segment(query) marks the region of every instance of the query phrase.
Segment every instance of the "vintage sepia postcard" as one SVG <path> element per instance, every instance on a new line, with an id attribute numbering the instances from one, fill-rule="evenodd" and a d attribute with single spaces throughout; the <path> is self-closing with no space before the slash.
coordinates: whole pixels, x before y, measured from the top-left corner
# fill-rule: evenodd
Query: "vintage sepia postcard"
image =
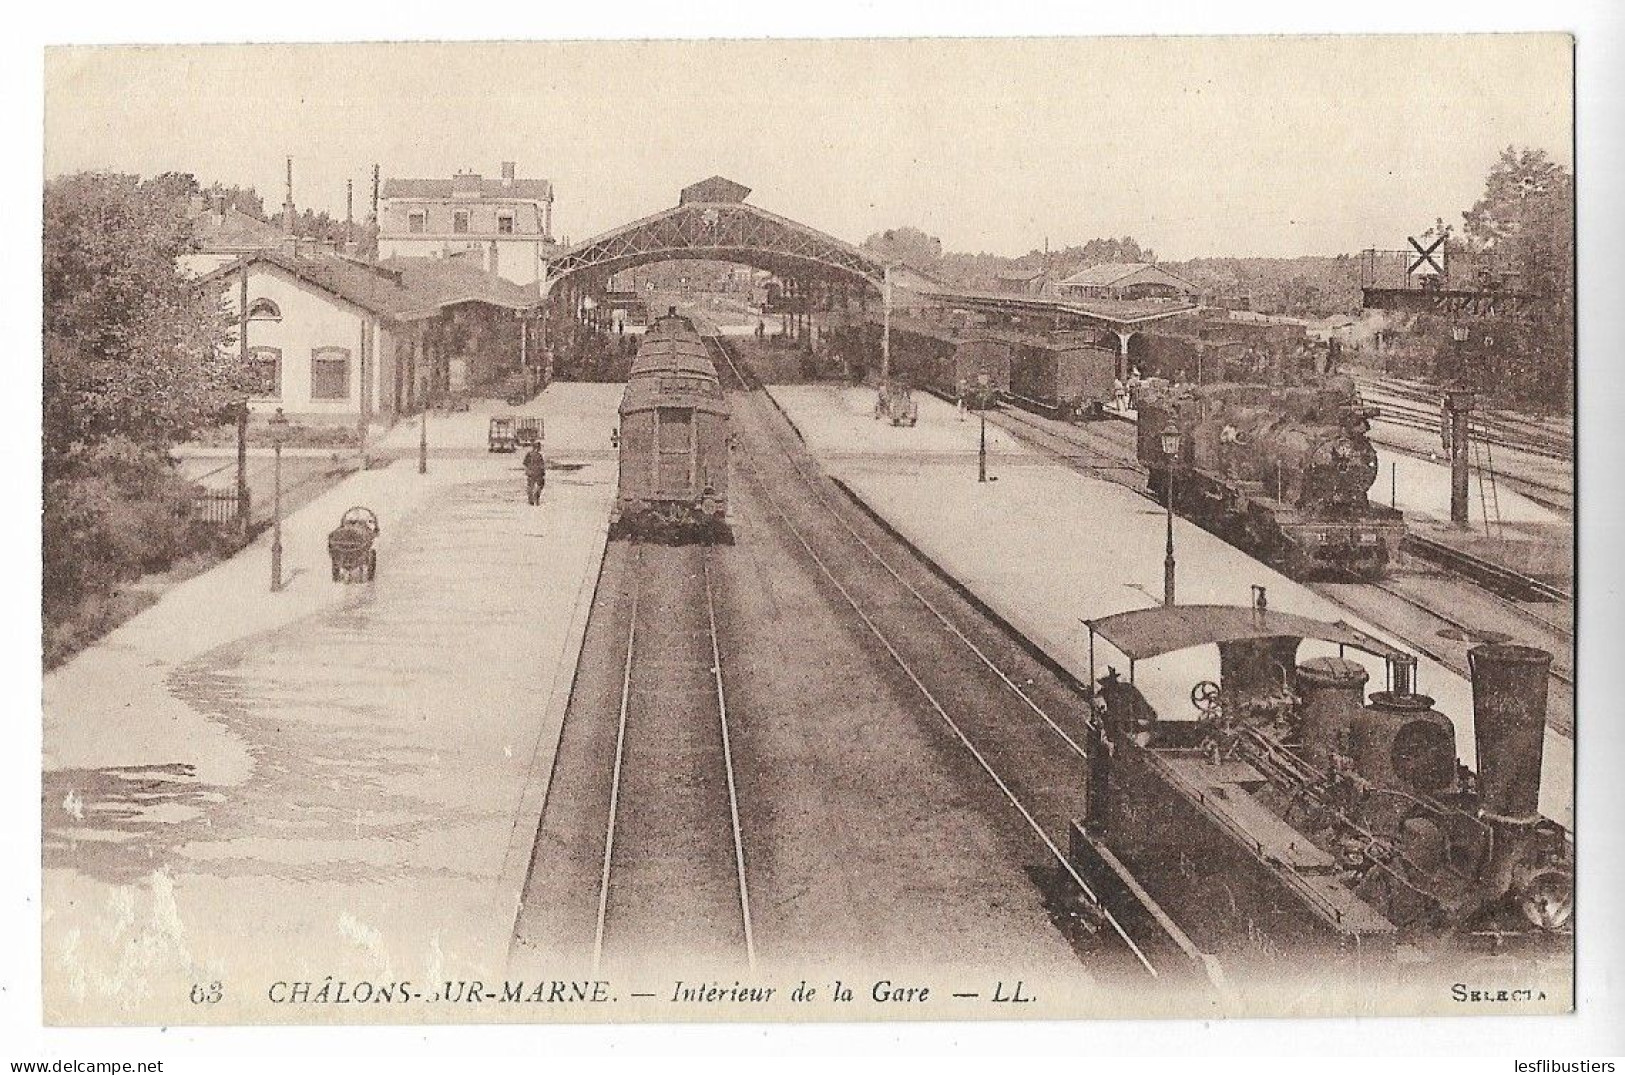
<path id="1" fill-rule="evenodd" d="M 47 50 L 43 182 L 43 690 L 41 960 L 47 1025 L 937 1020 L 1558 1014 L 1575 1008 L 1576 742 L 1575 39 L 1561 33 L 1429 36 L 637 41 L 559 43 L 55 47 Z"/>

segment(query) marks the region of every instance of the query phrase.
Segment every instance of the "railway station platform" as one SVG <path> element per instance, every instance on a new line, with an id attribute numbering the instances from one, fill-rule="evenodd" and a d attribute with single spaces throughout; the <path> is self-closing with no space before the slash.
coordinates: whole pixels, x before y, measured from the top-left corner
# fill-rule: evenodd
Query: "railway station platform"
<path id="1" fill-rule="evenodd" d="M 429 473 L 418 475 L 414 457 L 352 475 L 285 519 L 285 589 L 269 593 L 269 532 L 231 559 L 169 591 L 159 602 L 44 678 L 44 985 L 46 1022 L 238 1022 L 284 1011 L 289 1022 L 342 1021 L 351 1006 L 265 1003 L 273 983 L 389 982 L 500 979 L 605 540 L 616 462 L 606 449 L 621 386 L 559 384 L 532 405 L 546 417 L 551 472 L 541 507 L 527 506 L 519 457 L 476 453 L 454 436 L 459 421 L 484 434 L 484 415 L 431 418 Z M 332 583 L 324 539 L 346 507 L 369 505 L 380 517 L 378 578 L 371 584 Z M 188 1003 L 190 989 L 225 983 L 219 1001 Z"/>
<path id="2" fill-rule="evenodd" d="M 1165 516 L 1161 506 L 1120 485 L 1093 478 L 1041 456 L 989 425 L 990 482 L 977 482 L 977 421 L 959 421 L 954 407 L 921 393 L 917 427 L 891 427 L 873 419 L 873 389 L 817 386 L 770 386 L 771 394 L 825 470 L 895 531 L 1082 682 L 1089 676 L 1088 633 L 1083 620 L 1161 603 Z M 1327 620 L 1342 620 L 1408 651 L 1391 633 L 1354 615 L 1183 519 L 1174 519 L 1179 602 L 1248 604 L 1251 584 L 1265 585 L 1271 609 Z M 1140 662 L 1135 682 L 1165 719 L 1195 718 L 1188 692 L 1197 680 L 1219 678 L 1216 648 L 1208 647 Z M 1418 655 L 1418 685 L 1455 723 L 1458 756 L 1471 763 L 1474 757 L 1470 683 L 1427 656 Z M 1542 809 L 1565 825 L 1572 824 L 1573 741 L 1549 729 L 1544 751 Z M 1096 649 L 1097 675 L 1114 665 L 1126 676 L 1128 661 L 1101 640 Z M 1367 664 L 1373 689 L 1383 689 L 1385 670 L 1377 658 L 1349 652 Z M 1335 655 L 1335 647 L 1306 641 L 1299 656 Z"/>

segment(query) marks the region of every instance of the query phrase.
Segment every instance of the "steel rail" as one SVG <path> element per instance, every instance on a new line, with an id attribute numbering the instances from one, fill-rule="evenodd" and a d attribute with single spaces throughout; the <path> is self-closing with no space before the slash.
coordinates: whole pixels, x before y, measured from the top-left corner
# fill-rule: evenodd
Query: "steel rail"
<path id="1" fill-rule="evenodd" d="M 900 584 L 991 671 L 1011 691 L 1047 725 L 1078 758 L 1088 760 L 1088 753 L 1053 718 L 916 586 L 901 575 L 890 561 L 851 525 L 841 512 L 831 503 L 821 485 L 800 466 L 793 454 L 787 451 L 785 455 L 793 471 L 831 516 L 863 547 L 870 557 Z M 726 349 L 719 344 L 718 349 L 742 385 L 746 382 Z M 1086 724 L 1092 727 L 1094 722 L 1086 720 Z"/>
<path id="2" fill-rule="evenodd" d="M 713 660 L 712 667 L 720 726 L 737 874 L 740 907 L 747 957 L 750 968 L 754 971 L 756 957 L 746 874 L 745 857 L 724 685 L 714 597 L 709 564 L 710 556 L 708 551 L 702 561 L 702 573 L 705 589 L 710 641 Z"/>
<path id="3" fill-rule="evenodd" d="M 741 460 L 764 500 L 822 573 L 952 733 L 994 783 L 1064 870 L 1096 906 L 1105 919 L 1151 977 L 1160 977 L 1160 973 L 1046 832 L 1026 806 L 953 718 L 913 668 L 830 568 L 783 508 L 753 464 Z M 749 385 L 724 349 L 717 347 L 742 385 Z M 826 502 L 825 509 L 835 514 Z"/>
<path id="4" fill-rule="evenodd" d="M 600 882 L 593 952 L 593 975 L 599 973 L 606 930 L 611 868 L 618 815 L 621 776 L 623 764 L 637 626 L 637 617 L 641 588 L 642 552 L 640 548 L 633 562 L 633 591 L 618 716 L 615 755 L 611 779 L 610 796 Z"/>

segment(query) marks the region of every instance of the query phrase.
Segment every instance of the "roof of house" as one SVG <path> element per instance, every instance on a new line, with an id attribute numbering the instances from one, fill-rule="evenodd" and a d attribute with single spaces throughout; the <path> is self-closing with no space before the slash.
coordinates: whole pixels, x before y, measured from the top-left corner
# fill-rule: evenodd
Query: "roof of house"
<path id="1" fill-rule="evenodd" d="M 551 201 L 553 197 L 552 181 L 545 179 L 514 179 L 506 183 L 500 179 L 487 178 L 473 174 L 464 174 L 452 178 L 442 179 L 418 178 L 390 178 L 383 182 L 381 198 L 426 199 L 438 200 L 449 199 L 454 195 L 475 198 Z"/>
<path id="2" fill-rule="evenodd" d="M 243 264 L 267 264 L 367 311 L 397 320 L 414 320 L 435 315 L 448 306 L 476 302 L 512 309 L 529 309 L 538 304 L 538 298 L 527 289 L 456 259 L 394 258 L 380 264 L 334 255 L 298 258 L 277 251 L 259 251 L 221 267 L 201 278 L 200 284 L 234 275 Z"/>
<path id="3" fill-rule="evenodd" d="M 1135 277 L 1144 275 L 1151 281 L 1165 283 L 1178 287 L 1194 290 L 1193 286 L 1186 280 L 1152 263 L 1106 263 L 1083 268 L 1060 282 L 1059 286 L 1067 287 L 1088 286 L 1108 287 L 1127 284 Z"/>
<path id="4" fill-rule="evenodd" d="M 211 206 L 201 206 L 191 216 L 194 237 L 201 252 L 238 252 L 275 248 L 284 240 L 283 229 L 229 206 L 220 214 Z"/>

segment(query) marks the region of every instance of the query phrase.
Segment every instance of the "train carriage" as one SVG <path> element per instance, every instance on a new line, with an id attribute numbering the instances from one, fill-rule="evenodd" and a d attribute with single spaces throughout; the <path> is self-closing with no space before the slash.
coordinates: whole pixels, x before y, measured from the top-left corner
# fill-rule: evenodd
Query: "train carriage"
<path id="1" fill-rule="evenodd" d="M 1015 349 L 1011 364 L 1009 395 L 1013 402 L 1050 416 L 1069 419 L 1099 416 L 1105 404 L 1113 398 L 1117 353 L 1095 343 L 1064 336 L 1051 339 L 1032 338 Z"/>
<path id="2" fill-rule="evenodd" d="M 670 314 L 657 320 L 640 344 L 620 407 L 620 468 L 616 501 L 611 522 L 611 536 L 661 541 L 732 541 L 728 522 L 729 414 L 713 364 L 690 321 Z"/>

